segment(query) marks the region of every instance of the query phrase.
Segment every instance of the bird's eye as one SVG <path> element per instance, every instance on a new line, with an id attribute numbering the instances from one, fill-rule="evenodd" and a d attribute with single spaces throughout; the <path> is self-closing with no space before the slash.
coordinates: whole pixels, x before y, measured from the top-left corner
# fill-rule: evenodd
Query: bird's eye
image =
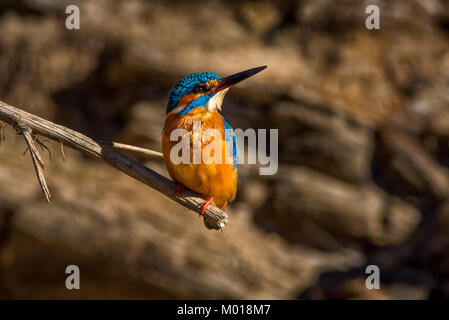
<path id="1" fill-rule="evenodd" d="M 194 87 L 193 92 L 196 93 L 202 93 L 207 92 L 207 87 L 204 85 L 201 85 Z"/>

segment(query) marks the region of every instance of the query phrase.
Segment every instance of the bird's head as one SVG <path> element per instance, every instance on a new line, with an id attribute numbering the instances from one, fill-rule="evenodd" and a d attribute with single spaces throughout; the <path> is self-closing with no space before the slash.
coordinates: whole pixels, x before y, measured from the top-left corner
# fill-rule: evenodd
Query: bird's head
<path id="1" fill-rule="evenodd" d="M 217 74 L 207 72 L 190 74 L 178 82 L 173 88 L 170 93 L 167 108 L 167 115 L 171 114 L 184 115 L 196 108 L 206 108 L 210 111 L 217 109 L 220 111 L 224 96 L 229 88 L 235 84 L 263 70 L 267 66 L 263 66 L 244 71 L 221 79 Z"/>

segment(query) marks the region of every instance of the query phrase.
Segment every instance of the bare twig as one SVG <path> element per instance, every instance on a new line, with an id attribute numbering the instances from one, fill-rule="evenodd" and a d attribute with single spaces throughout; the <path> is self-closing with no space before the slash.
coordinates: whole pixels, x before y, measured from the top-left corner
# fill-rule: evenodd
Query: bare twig
<path id="1" fill-rule="evenodd" d="M 66 160 L 64 149 L 64 146 L 61 140 L 59 140 L 60 145 L 60 149 L 63 161 L 64 163 Z"/>
<path id="2" fill-rule="evenodd" d="M 43 149 L 47 150 L 47 151 L 49 155 L 50 160 L 52 160 L 52 157 L 50 149 L 45 145 L 45 142 L 49 141 L 47 140 L 42 141 L 37 137 L 35 137 L 35 140 L 41 148 L 43 151 Z"/>
<path id="3" fill-rule="evenodd" d="M 6 137 L 5 125 L 1 122 L 0 123 L 0 144 L 5 141 Z"/>
<path id="4" fill-rule="evenodd" d="M 163 157 L 163 153 L 143 148 L 125 144 L 121 143 L 104 141 L 100 140 L 95 140 L 101 145 L 110 147 L 114 149 L 119 149 L 132 151 L 152 156 L 159 157 Z"/>
<path id="5" fill-rule="evenodd" d="M 30 151 L 31 156 L 33 163 L 38 179 L 39 183 L 44 194 L 48 202 L 50 202 L 51 195 L 46 182 L 44 174 L 43 175 L 44 164 L 40 155 L 34 143 L 34 139 L 33 138 L 31 129 L 25 125 L 18 124 L 17 129 L 23 136 L 25 140 Z"/>
<path id="6" fill-rule="evenodd" d="M 130 158 L 107 146 L 103 145 L 80 133 L 36 116 L 0 101 L 0 120 L 8 123 L 17 128 L 19 125 L 28 127 L 34 134 L 38 134 L 60 142 L 95 159 L 101 160 L 106 163 L 149 186 L 157 190 L 173 200 L 190 209 L 199 214 L 201 213 L 201 206 L 204 200 L 200 195 L 192 191 L 185 189 L 178 197 L 173 193 L 176 187 L 175 183 L 143 165 L 135 160 Z M 228 220 L 227 214 L 213 205 L 209 205 L 204 214 L 204 220 L 205 224 L 208 228 L 219 229 L 223 228 L 226 224 Z M 39 161 L 38 153 L 35 153 L 36 161 Z"/>
<path id="7" fill-rule="evenodd" d="M 47 140 L 41 141 L 39 138 L 34 135 L 32 135 L 33 141 L 37 142 L 39 146 L 40 146 L 42 150 L 46 149 L 49 154 L 50 161 L 51 159 L 52 161 L 52 157 L 50 149 L 43 143 L 49 141 Z M 24 156 L 28 151 L 30 149 L 27 147 L 23 153 Z M 22 134 L 19 129 L 19 134 Z"/>

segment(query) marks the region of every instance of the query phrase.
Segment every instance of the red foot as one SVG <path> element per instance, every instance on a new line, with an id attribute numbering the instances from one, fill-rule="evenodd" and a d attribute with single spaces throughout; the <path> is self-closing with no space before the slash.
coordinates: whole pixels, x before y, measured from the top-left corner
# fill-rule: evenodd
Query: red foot
<path id="1" fill-rule="evenodd" d="M 203 203 L 201 207 L 201 215 L 205 215 L 204 214 L 208 206 L 213 203 L 213 197 L 210 198 L 204 202 Z"/>
<path id="2" fill-rule="evenodd" d="M 178 197 L 180 192 L 185 188 L 183 184 L 179 183 L 178 183 L 174 192 L 174 193 L 176 196 L 177 197 Z"/>

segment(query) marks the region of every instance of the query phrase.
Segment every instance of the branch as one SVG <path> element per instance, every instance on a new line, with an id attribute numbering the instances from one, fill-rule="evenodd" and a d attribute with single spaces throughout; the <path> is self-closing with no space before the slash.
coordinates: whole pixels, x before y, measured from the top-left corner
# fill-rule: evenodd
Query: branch
<path id="1" fill-rule="evenodd" d="M 99 144 L 105 146 L 110 147 L 114 149 L 119 149 L 132 151 L 152 156 L 162 158 L 164 155 L 160 152 L 155 151 L 134 146 L 121 143 L 104 141 L 100 140 L 96 140 Z"/>
<path id="2" fill-rule="evenodd" d="M 177 184 L 143 165 L 135 160 L 130 158 L 107 146 L 107 144 L 101 144 L 86 136 L 80 133 L 31 114 L 0 101 L 0 120 L 12 125 L 24 135 L 33 158 L 33 162 L 42 188 L 44 191 L 42 181 L 39 175 L 43 171 L 37 169 L 35 161 L 39 161 L 40 157 L 37 152 L 34 156 L 26 135 L 37 134 L 47 137 L 83 153 L 94 159 L 100 160 L 158 191 L 196 213 L 201 214 L 201 206 L 204 200 L 200 195 L 188 189 L 184 189 L 177 198 L 174 192 Z M 207 228 L 212 229 L 221 229 L 228 223 L 228 217 L 225 212 L 210 204 L 207 208 L 204 214 L 204 222 Z M 28 128 L 22 132 L 20 128 Z"/>

